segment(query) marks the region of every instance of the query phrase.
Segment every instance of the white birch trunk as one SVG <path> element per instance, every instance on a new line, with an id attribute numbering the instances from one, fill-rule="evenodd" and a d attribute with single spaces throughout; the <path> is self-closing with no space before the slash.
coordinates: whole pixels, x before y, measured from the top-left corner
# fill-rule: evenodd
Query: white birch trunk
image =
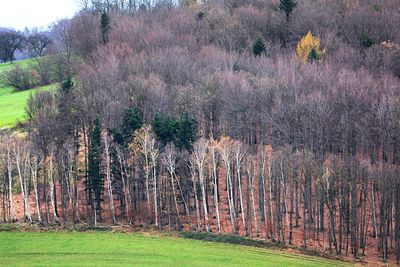
<path id="1" fill-rule="evenodd" d="M 104 135 L 104 145 L 106 168 L 106 172 L 107 186 L 109 198 L 110 206 L 110 210 L 112 218 L 113 223 L 116 223 L 114 203 L 113 198 L 113 194 L 111 176 L 111 162 L 109 150 L 109 144 L 107 135 Z"/>
<path id="2" fill-rule="evenodd" d="M 217 222 L 218 232 L 221 233 L 221 227 L 219 210 L 218 193 L 218 186 L 217 181 L 218 183 L 216 156 L 215 150 L 214 146 L 211 146 L 210 151 L 211 151 L 212 163 L 213 184 L 214 186 L 214 206 L 215 204 Z"/>
<path id="3" fill-rule="evenodd" d="M 9 144 L 7 144 L 7 164 L 9 188 L 9 201 L 11 217 L 11 221 L 14 222 L 17 220 L 16 212 L 13 197 L 13 184 L 12 169 L 11 154 Z"/>

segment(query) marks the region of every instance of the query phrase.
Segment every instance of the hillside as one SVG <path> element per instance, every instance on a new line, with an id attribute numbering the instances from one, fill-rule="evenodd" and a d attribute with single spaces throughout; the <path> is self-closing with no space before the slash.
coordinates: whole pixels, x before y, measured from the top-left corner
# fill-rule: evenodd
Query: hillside
<path id="1" fill-rule="evenodd" d="M 30 95 L 34 93 L 39 91 L 43 91 L 54 90 L 56 86 L 54 85 L 42 86 L 32 89 L 23 91 L 15 92 L 13 88 L 9 87 L 1 87 L 0 83 L 0 129 L 9 128 L 13 127 L 19 122 L 23 122 L 26 118 L 25 108 Z M 27 67 L 30 63 L 31 60 L 24 60 L 20 61 L 17 61 L 13 63 L 0 63 L 0 74 L 3 72 L 8 70 L 16 65 L 23 67 Z"/>
<path id="2" fill-rule="evenodd" d="M 21 91 L 40 84 L 59 83 L 56 95 L 46 87 L 33 97 L 26 108 L 30 119 L 17 130 L 29 134 L 16 134 L 11 131 L 0 131 L 0 221 L 6 223 L 26 222 L 50 228 L 54 225 L 80 224 L 91 227 L 125 224 L 130 228 L 196 232 L 261 240 L 268 244 L 364 262 L 400 262 L 400 30 L 400 14 L 397 0 L 358 1 L 298 0 L 114 1 L 89 0 L 73 18 L 59 21 L 52 26 L 50 34 L 27 35 L 16 31 L 0 32 L 0 40 L 40 40 L 19 48 L 31 53 L 38 44 L 47 44 L 47 50 L 36 50 L 40 62 L 28 69 L 15 68 L 9 84 Z M 38 89 L 15 94 L 4 88 L 1 98 L 15 101 L 16 109 L 9 102 L 2 106 L 4 119 L 10 126 L 20 116 L 27 96 Z M 3 49 L 0 58 L 4 61 L 13 60 L 13 54 Z"/>

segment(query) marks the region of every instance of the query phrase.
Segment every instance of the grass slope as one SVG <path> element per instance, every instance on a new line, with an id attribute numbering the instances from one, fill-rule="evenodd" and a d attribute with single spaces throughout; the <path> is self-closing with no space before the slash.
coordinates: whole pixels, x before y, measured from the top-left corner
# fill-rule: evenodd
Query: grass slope
<path id="1" fill-rule="evenodd" d="M 0 265 L 6 266 L 134 266 L 242 266 L 346 266 L 341 262 L 330 261 L 320 258 L 301 255 L 294 255 L 272 250 L 234 245 L 215 243 L 172 237 L 162 237 L 139 233 L 127 234 L 99 232 L 43 232 L 39 233 L 27 232 L 0 232 Z"/>
<path id="2" fill-rule="evenodd" d="M 8 87 L 0 87 L 0 129 L 12 127 L 16 125 L 18 121 L 25 121 L 25 107 L 28 99 L 31 94 L 40 90 L 47 90 L 54 89 L 55 85 L 44 86 L 29 90 L 18 92 L 14 92 L 12 88 Z M 14 65 L 17 64 L 23 67 L 27 67 L 32 60 L 28 59 L 11 63 L 6 63 L 0 64 L 0 73 L 9 69 Z"/>
<path id="3" fill-rule="evenodd" d="M 0 88 L 0 129 L 5 128 L 9 128 L 15 126 L 18 121 L 25 121 L 25 108 L 30 95 L 41 90 L 54 90 L 56 85 L 50 85 L 48 86 L 44 86 L 29 90 L 18 92 L 14 92 L 12 88 L 6 87 Z"/>

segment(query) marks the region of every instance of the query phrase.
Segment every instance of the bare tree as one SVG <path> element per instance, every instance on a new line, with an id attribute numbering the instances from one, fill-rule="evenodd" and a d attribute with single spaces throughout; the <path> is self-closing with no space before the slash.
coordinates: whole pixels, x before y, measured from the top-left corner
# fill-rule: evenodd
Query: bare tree
<path id="1" fill-rule="evenodd" d="M 27 50 L 30 57 L 34 58 L 43 56 L 46 52 L 51 43 L 51 40 L 46 34 L 37 32 L 30 35 L 26 38 L 26 44 L 25 46 Z"/>
<path id="2" fill-rule="evenodd" d="M 177 196 L 175 186 L 176 170 L 177 152 L 173 144 L 169 143 L 165 148 L 164 156 L 164 160 L 167 166 L 168 171 L 170 178 L 170 180 L 174 202 L 176 213 L 178 226 L 180 229 L 180 216 L 178 204 L 177 200 Z"/>
<path id="3" fill-rule="evenodd" d="M 115 214 L 114 200 L 113 197 L 114 197 L 113 193 L 111 177 L 111 162 L 110 149 L 109 138 L 107 134 L 106 133 L 103 137 L 104 143 L 104 155 L 106 167 L 106 176 L 108 193 L 110 205 L 110 209 L 112 218 L 112 222 L 115 223 L 117 222 Z"/>
<path id="4" fill-rule="evenodd" d="M 13 62 L 15 59 L 15 53 L 18 49 L 22 49 L 24 42 L 24 36 L 19 32 L 12 30 L 3 30 L 1 31 L 0 32 L 0 59 L 4 62 Z"/>
<path id="5" fill-rule="evenodd" d="M 210 232 L 210 228 L 209 217 L 207 206 L 207 197 L 205 175 L 205 170 L 206 158 L 208 150 L 209 144 L 207 140 L 202 138 L 201 137 L 194 145 L 194 152 L 195 160 L 197 167 L 202 194 L 203 206 L 204 215 L 206 227 L 207 232 Z"/>

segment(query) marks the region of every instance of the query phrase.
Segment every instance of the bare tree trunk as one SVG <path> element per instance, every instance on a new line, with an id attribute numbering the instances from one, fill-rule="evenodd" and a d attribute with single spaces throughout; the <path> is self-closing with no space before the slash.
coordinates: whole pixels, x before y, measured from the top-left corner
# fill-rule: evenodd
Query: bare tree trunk
<path id="1" fill-rule="evenodd" d="M 247 174 L 249 181 L 250 190 L 251 200 L 251 205 L 253 213 L 253 218 L 255 225 L 256 232 L 256 236 L 259 236 L 259 231 L 257 217 L 257 210 L 255 206 L 254 184 L 254 163 L 251 161 L 254 160 L 250 157 L 249 156 L 247 167 Z"/>
<path id="2" fill-rule="evenodd" d="M 199 139 L 194 145 L 194 152 L 195 160 L 197 165 L 200 183 L 201 188 L 202 192 L 202 196 L 205 221 L 206 229 L 207 232 L 210 232 L 209 218 L 208 214 L 207 203 L 207 196 L 205 188 L 204 169 L 205 160 L 207 153 L 208 147 L 208 143 L 209 142 L 204 139 Z"/>
<path id="3" fill-rule="evenodd" d="M 190 164 L 191 173 L 193 185 L 194 194 L 195 198 L 195 206 L 196 212 L 197 224 L 197 228 L 199 231 L 201 222 L 200 218 L 199 201 L 198 199 L 197 190 L 196 172 L 194 167 L 194 163 L 192 161 L 192 164 Z"/>
<path id="4" fill-rule="evenodd" d="M 129 203 L 131 198 L 130 197 L 130 193 L 128 179 L 128 174 L 124 166 L 123 155 L 121 149 L 117 146 L 116 148 L 119 166 L 120 168 L 121 177 L 123 185 L 123 189 L 125 206 L 125 216 L 129 223 L 131 222 L 129 218 Z"/>
<path id="5" fill-rule="evenodd" d="M 157 179 L 157 174 L 156 170 L 157 164 L 157 159 L 159 154 L 158 149 L 157 150 L 154 146 L 155 144 L 155 140 L 153 139 L 151 139 L 150 144 L 151 142 L 150 149 L 149 154 L 150 154 L 152 166 L 153 185 L 154 195 L 154 203 L 155 219 L 155 223 L 156 227 L 160 227 L 160 225 L 158 219 L 158 198 Z"/>
<path id="6" fill-rule="evenodd" d="M 41 225 L 42 223 L 41 212 L 40 207 L 40 203 L 38 189 L 38 182 L 37 178 L 38 168 L 39 162 L 38 164 L 37 158 L 34 158 L 33 165 L 32 165 L 31 161 L 30 164 L 32 179 L 34 188 L 36 204 L 36 209 L 37 211 L 38 221 Z"/>
<path id="7" fill-rule="evenodd" d="M 242 145 L 238 142 L 237 141 L 236 148 L 236 167 L 238 182 L 239 191 L 239 195 L 241 211 L 243 225 L 244 227 L 246 226 L 245 217 L 244 207 L 243 202 L 242 185 L 241 176 L 241 167 L 244 154 L 242 151 Z"/>
<path id="8" fill-rule="evenodd" d="M 112 218 L 112 222 L 115 224 L 117 221 L 115 216 L 115 212 L 113 196 L 112 184 L 111 177 L 111 161 L 109 149 L 109 143 L 108 136 L 106 135 L 104 135 L 104 150 L 105 154 L 106 170 L 106 175 L 108 192 L 110 205 L 110 210 Z"/>
<path id="9" fill-rule="evenodd" d="M 371 199 L 372 205 L 372 210 L 373 228 L 373 235 L 376 240 L 378 236 L 377 222 L 376 217 L 375 194 L 374 185 L 374 181 L 371 181 L 371 195 L 372 201 Z"/>
<path id="10" fill-rule="evenodd" d="M 217 157 L 214 145 L 213 143 L 210 148 L 210 150 L 212 161 L 212 172 L 214 191 L 214 206 L 215 204 L 217 222 L 218 232 L 221 233 L 221 226 L 219 209 L 218 192 L 218 182 L 217 165 L 217 161 L 216 157 Z"/>
<path id="11" fill-rule="evenodd" d="M 236 233 L 236 215 L 233 198 L 233 193 L 232 188 L 233 188 L 231 176 L 231 171 L 230 160 L 229 158 L 227 163 L 226 161 L 226 176 L 227 184 L 228 202 L 229 206 L 232 229 L 233 233 Z"/>
<path id="12" fill-rule="evenodd" d="M 281 184 L 283 191 L 283 195 L 285 214 L 284 212 L 285 216 L 284 223 L 282 231 L 282 240 L 284 244 L 285 242 L 285 235 L 286 227 L 289 223 L 287 213 L 288 215 L 288 207 L 286 197 L 286 184 L 284 174 L 282 158 L 280 162 L 281 178 Z"/>
<path id="13" fill-rule="evenodd" d="M 58 223 L 58 218 L 56 210 L 56 206 L 57 204 L 55 198 L 55 187 L 53 171 L 54 171 L 53 166 L 53 155 L 54 157 L 53 151 L 51 151 L 49 161 L 48 173 L 48 177 L 50 185 L 50 193 L 51 203 L 53 210 L 53 218 L 55 223 Z"/>
<path id="14" fill-rule="evenodd" d="M 12 170 L 11 153 L 9 144 L 7 144 L 7 165 L 8 175 L 9 197 L 10 213 L 11 217 L 10 220 L 13 222 L 17 221 L 16 211 L 15 209 L 13 197 L 13 183 Z"/>
<path id="15" fill-rule="evenodd" d="M 25 178 L 21 170 L 21 153 L 25 153 L 20 151 L 20 148 L 18 144 L 15 144 L 14 150 L 14 154 L 16 162 L 16 165 L 18 173 L 20 183 L 21 191 L 24 203 L 24 214 L 25 218 L 29 220 L 32 224 L 32 220 L 29 209 L 29 203 L 27 194 Z"/>
<path id="16" fill-rule="evenodd" d="M 165 149 L 165 158 L 167 165 L 170 178 L 170 182 L 171 184 L 174 202 L 177 216 L 178 229 L 180 230 L 180 217 L 179 210 L 176 193 L 174 178 L 175 177 L 176 161 L 176 151 L 173 145 L 168 145 Z"/>

